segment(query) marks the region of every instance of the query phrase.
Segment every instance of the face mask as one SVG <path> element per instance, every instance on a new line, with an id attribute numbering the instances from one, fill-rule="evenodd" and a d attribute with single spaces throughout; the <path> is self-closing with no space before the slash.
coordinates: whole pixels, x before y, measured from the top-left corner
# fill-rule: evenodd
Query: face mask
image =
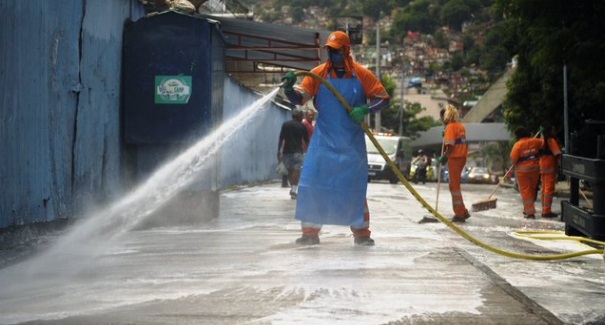
<path id="1" fill-rule="evenodd" d="M 334 50 L 330 49 L 329 52 L 329 57 L 331 61 L 333 64 L 337 64 L 343 61 L 343 57 L 338 50 Z"/>

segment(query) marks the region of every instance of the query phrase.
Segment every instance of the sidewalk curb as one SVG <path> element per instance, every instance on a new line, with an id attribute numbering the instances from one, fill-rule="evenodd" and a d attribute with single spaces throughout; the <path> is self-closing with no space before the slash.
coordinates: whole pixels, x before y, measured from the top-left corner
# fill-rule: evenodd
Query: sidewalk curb
<path id="1" fill-rule="evenodd" d="M 496 273 L 490 268 L 476 259 L 463 249 L 454 247 L 454 251 L 460 255 L 476 268 L 485 274 L 489 278 L 499 287 L 530 310 L 539 317 L 549 324 L 554 325 L 566 325 L 570 324 L 562 321 L 549 311 L 537 303 Z"/>

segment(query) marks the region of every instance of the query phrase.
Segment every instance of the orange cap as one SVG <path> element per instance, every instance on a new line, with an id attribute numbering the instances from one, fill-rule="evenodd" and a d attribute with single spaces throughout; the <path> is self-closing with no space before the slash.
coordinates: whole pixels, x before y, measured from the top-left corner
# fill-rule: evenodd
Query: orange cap
<path id="1" fill-rule="evenodd" d="M 344 46 L 346 46 L 350 47 L 350 42 L 349 38 L 347 34 L 341 31 L 335 31 L 329 35 L 328 39 L 325 45 L 326 47 L 330 47 L 335 49 L 339 49 Z"/>

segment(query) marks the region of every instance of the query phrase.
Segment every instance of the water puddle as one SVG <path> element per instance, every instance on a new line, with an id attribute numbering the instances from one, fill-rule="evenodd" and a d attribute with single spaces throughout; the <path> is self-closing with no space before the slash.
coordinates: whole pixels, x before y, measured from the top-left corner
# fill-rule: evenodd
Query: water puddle
<path id="1" fill-rule="evenodd" d="M 93 259 L 109 249 L 117 237 L 133 229 L 177 194 L 194 180 L 199 179 L 199 175 L 218 153 L 223 145 L 228 141 L 259 112 L 267 107 L 266 104 L 275 97 L 280 88 L 276 89 L 261 98 L 224 123 L 217 129 L 193 145 L 175 158 L 159 168 L 145 181 L 124 197 L 103 209 L 91 213 L 78 222 L 43 253 L 23 263 L 11 266 L 0 271 L 0 298 L 8 298 L 13 293 L 21 291 L 26 286 L 30 288 L 42 287 L 52 282 L 67 279 L 84 269 Z"/>

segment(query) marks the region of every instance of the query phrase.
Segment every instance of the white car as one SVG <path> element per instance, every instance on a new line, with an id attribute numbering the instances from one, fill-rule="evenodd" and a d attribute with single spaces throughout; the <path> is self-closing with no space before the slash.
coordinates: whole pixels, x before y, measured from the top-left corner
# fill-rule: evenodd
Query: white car
<path id="1" fill-rule="evenodd" d="M 412 152 L 411 145 L 411 139 L 407 137 L 386 135 L 375 135 L 374 137 L 390 159 L 396 165 L 403 176 L 407 178 L 410 168 L 411 156 Z M 393 171 L 379 151 L 366 134 L 366 143 L 368 162 L 368 181 L 383 179 L 389 180 L 390 184 L 396 184 L 399 180 L 397 176 Z"/>

